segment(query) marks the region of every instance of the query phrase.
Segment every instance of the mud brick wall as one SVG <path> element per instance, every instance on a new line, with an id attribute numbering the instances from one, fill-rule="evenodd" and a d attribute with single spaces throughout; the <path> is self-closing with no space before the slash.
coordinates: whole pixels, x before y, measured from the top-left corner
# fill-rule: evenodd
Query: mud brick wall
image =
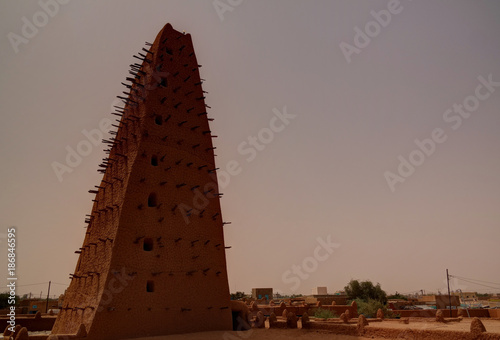
<path id="1" fill-rule="evenodd" d="M 279 307 L 281 306 L 258 305 L 258 310 L 251 310 L 251 315 L 256 315 L 258 311 L 260 311 L 267 316 L 274 312 L 277 316 L 281 316 L 285 309 L 288 311 L 300 316 L 317 307 L 295 306 L 289 306 Z M 348 309 L 352 318 L 358 317 L 357 307 L 349 305 L 326 305 L 319 308 L 330 310 L 335 313 L 338 317 Z"/>
<path id="2" fill-rule="evenodd" d="M 32 316 L 28 317 L 25 317 L 17 315 L 16 318 L 16 325 L 21 325 L 21 327 L 26 327 L 30 331 L 47 331 L 52 329 L 55 322 L 56 318 L 55 316 L 43 316 L 42 318 L 36 319 Z M 2 332 L 7 326 L 7 322 L 9 319 L 2 317 L 0 320 L 0 328 Z"/>
<path id="3" fill-rule="evenodd" d="M 433 310 L 395 310 L 391 312 L 395 313 L 400 314 L 401 317 L 430 317 L 432 318 L 436 316 L 437 310 L 431 309 Z M 490 317 L 489 310 L 487 309 L 470 309 L 468 310 L 470 317 Z M 449 309 L 445 311 L 443 308 L 443 314 L 445 318 L 450 317 L 450 313 Z M 452 310 L 452 317 L 458 317 L 458 311 L 453 309 Z M 462 317 L 468 317 L 467 311 L 463 308 L 462 313 Z"/>
<path id="4" fill-rule="evenodd" d="M 500 318 L 500 309 L 488 309 L 489 317 L 494 318 Z"/>
<path id="5" fill-rule="evenodd" d="M 77 251 L 79 258 L 60 313 L 54 326 L 53 334 L 74 334 L 83 323 L 90 339 L 116 339 L 213 330 L 230 330 L 232 326 L 222 221 L 212 139 L 204 92 L 190 35 L 177 32 L 168 23 L 158 34 L 153 44 L 148 43 L 135 58 L 143 63 L 131 64 L 123 96 L 118 96 L 125 103 L 112 114 L 118 118 L 111 131 L 112 138 L 103 141 L 109 156 L 103 160 L 99 170 L 104 175 L 101 183 L 89 191 L 94 196 L 92 212 L 86 217 L 87 229 L 83 244 Z"/>

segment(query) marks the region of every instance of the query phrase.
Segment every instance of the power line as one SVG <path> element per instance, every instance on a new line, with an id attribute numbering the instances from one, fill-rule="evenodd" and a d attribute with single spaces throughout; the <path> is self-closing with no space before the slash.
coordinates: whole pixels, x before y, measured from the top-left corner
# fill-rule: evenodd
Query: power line
<path id="1" fill-rule="evenodd" d="M 35 285 L 43 285 L 48 284 L 48 282 L 44 282 L 42 283 L 35 283 L 31 284 L 19 285 L 16 284 L 16 287 L 34 286 Z M 5 287 L 0 287 L 3 288 L 11 288 L 8 286 L 3 286 Z"/>
<path id="2" fill-rule="evenodd" d="M 482 286 L 494 289 L 500 289 L 500 287 L 495 287 L 482 284 L 470 281 L 464 279 L 460 279 L 459 280 L 463 281 L 476 285 Z M 454 278 L 457 278 L 458 279 L 457 277 Z"/>
<path id="3" fill-rule="evenodd" d="M 47 282 L 37 283 L 28 284 L 18 285 L 16 283 L 16 287 L 37 286 L 35 285 L 45 285 L 49 283 L 48 280 Z M 62 285 L 67 286 L 69 286 L 69 284 L 57 283 L 52 282 L 52 284 Z M 3 288 L 7 289 L 11 287 L 9 286 L 2 286 L 4 287 L 0 287 L 0 288 L 5 289 Z"/>
<path id="4" fill-rule="evenodd" d="M 470 280 L 480 282 L 487 283 L 491 284 L 498 285 L 500 286 L 500 283 L 491 282 L 487 281 L 480 280 L 469 278 L 462 277 L 458 276 L 450 275 L 450 277 L 454 277 L 455 278 L 465 280 L 463 279 L 468 280 Z"/>
<path id="5" fill-rule="evenodd" d="M 419 293 L 422 291 L 420 290 L 414 290 L 416 291 L 406 292 L 397 292 L 402 295 L 407 295 Z"/>

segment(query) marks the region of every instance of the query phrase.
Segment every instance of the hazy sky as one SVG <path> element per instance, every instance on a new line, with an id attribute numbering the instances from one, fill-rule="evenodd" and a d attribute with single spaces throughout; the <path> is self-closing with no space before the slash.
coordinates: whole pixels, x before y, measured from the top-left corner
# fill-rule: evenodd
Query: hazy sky
<path id="1" fill-rule="evenodd" d="M 216 164 L 223 170 L 237 161 L 239 174 L 221 177 L 223 218 L 233 223 L 225 226 L 230 289 L 249 293 L 252 287 L 272 287 L 279 292 L 308 294 L 315 286 L 327 286 L 330 293 L 343 288 L 351 278 L 379 282 L 387 292 L 446 291 L 446 267 L 454 275 L 486 281 L 489 288 L 453 279 L 452 289 L 479 291 L 500 291 L 500 38 L 500 3 L 496 1 L 356 1 L 228 0 L 206 1 L 61 1 L 39 1 L 0 1 L 0 110 L 2 117 L 0 129 L 0 225 L 1 267 L 6 268 L 6 228 L 17 225 L 18 293 L 46 294 L 46 282 L 53 281 L 52 294 L 63 293 L 77 262 L 75 251 L 83 244 L 85 214 L 90 214 L 92 195 L 87 192 L 102 179 L 96 170 L 104 154 L 102 145 L 92 146 L 77 164 L 66 163 L 67 152 L 90 144 L 83 132 L 98 128 L 124 89 L 120 84 L 128 75 L 128 65 L 137 61 L 133 56 L 168 22 L 192 35 L 207 98 L 217 152 Z M 55 175 L 53 162 L 68 165 L 73 171 Z M 330 242 L 328 250 L 316 247 Z"/>

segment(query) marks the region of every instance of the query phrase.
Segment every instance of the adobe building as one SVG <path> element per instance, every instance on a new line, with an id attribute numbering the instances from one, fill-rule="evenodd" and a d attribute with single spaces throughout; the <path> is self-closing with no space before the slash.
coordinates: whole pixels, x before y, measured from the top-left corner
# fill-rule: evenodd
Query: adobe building
<path id="1" fill-rule="evenodd" d="M 252 288 L 252 298 L 255 299 L 255 300 L 264 298 L 269 301 L 273 299 L 273 288 Z"/>
<path id="2" fill-rule="evenodd" d="M 314 287 L 312 290 L 312 295 L 328 295 L 327 288 L 328 287 Z"/>
<path id="3" fill-rule="evenodd" d="M 312 295 L 306 296 L 305 299 L 306 303 L 316 305 L 319 301 L 323 305 L 329 305 L 333 304 L 340 305 L 347 305 L 347 295 L 338 293 L 333 294 L 328 294 L 327 287 L 314 287 L 312 290 Z"/>
<path id="4" fill-rule="evenodd" d="M 452 308 L 456 308 L 460 306 L 460 300 L 458 296 L 453 296 L 452 294 L 449 298 L 448 295 L 424 295 L 426 296 L 419 297 L 418 301 L 420 304 L 424 304 L 428 306 L 435 306 L 437 310 L 438 309 L 449 309 L 450 301 L 451 299 L 451 304 Z"/>
<path id="5" fill-rule="evenodd" d="M 471 305 L 478 304 L 479 302 L 478 295 L 477 297 L 477 292 L 455 292 L 451 294 L 459 297 L 460 301 L 461 304 L 465 306 L 466 305 L 470 306 Z"/>
<path id="6" fill-rule="evenodd" d="M 115 137 L 107 141 L 109 157 L 100 165 L 103 178 L 95 190 L 89 190 L 95 196 L 92 210 L 86 221 L 88 225 L 82 247 L 77 251 L 80 255 L 60 312 L 52 331 L 55 335 L 76 334 L 83 323 L 88 339 L 117 339 L 214 330 L 232 330 L 232 324 L 222 221 L 212 139 L 204 96 L 199 70 L 190 35 L 178 32 L 168 23 L 158 34 L 153 44 L 149 44 L 135 57 L 142 62 L 132 64 L 127 82 L 125 96 L 120 96 L 125 104 L 114 113 L 119 119 L 113 124 L 117 129 L 110 133 Z"/>
<path id="7" fill-rule="evenodd" d="M 460 301 L 459 297 L 455 296 L 451 296 L 449 297 L 446 295 L 435 295 L 435 301 L 437 310 L 438 309 L 449 309 L 450 305 L 450 299 L 452 308 L 458 308 L 460 305 Z"/>
<path id="8" fill-rule="evenodd" d="M 46 299 L 25 299 L 20 301 L 19 306 L 21 310 L 20 313 L 25 314 L 35 314 L 38 312 L 45 313 L 49 311 L 49 310 L 56 311 L 59 309 L 59 304 L 58 300 L 53 299 L 49 299 L 48 304 Z"/>

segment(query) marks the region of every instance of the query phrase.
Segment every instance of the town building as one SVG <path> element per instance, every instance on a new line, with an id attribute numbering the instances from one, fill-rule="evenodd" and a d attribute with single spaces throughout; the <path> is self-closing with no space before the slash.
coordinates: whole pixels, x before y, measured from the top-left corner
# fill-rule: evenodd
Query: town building
<path id="1" fill-rule="evenodd" d="M 264 298 L 269 301 L 273 299 L 273 288 L 252 288 L 252 299 L 260 299 Z"/>

